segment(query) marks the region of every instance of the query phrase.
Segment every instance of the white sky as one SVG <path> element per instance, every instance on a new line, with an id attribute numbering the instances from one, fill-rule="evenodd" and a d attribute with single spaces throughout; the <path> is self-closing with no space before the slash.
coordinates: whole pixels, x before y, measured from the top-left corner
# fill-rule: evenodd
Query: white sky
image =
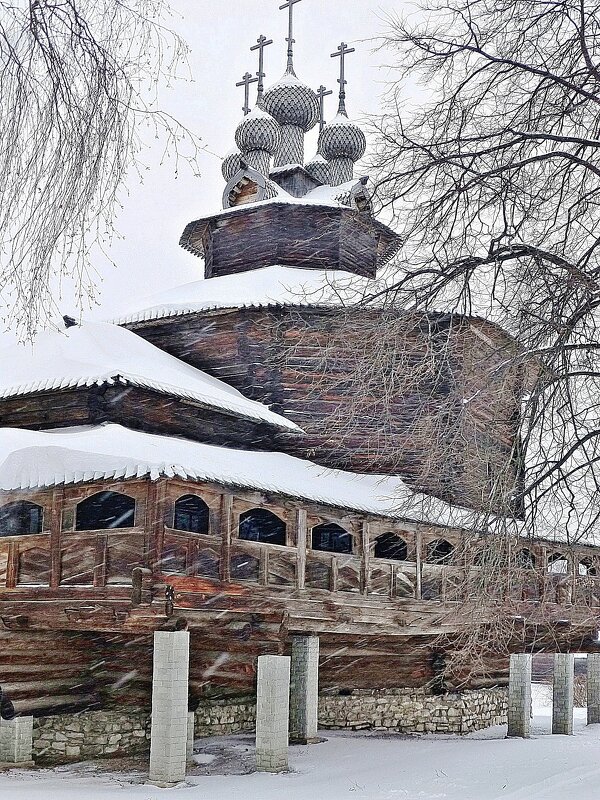
<path id="1" fill-rule="evenodd" d="M 84 313 L 84 317 L 107 318 L 136 296 L 143 297 L 163 289 L 199 279 L 203 274 L 203 261 L 180 248 L 177 242 L 187 222 L 220 209 L 223 187 L 219 156 L 224 157 L 234 144 L 234 130 L 242 117 L 243 89 L 234 87 L 246 71 L 253 73 L 258 69 L 257 55 L 249 50 L 261 33 L 275 41 L 265 52 L 266 87 L 283 75 L 286 63 L 287 11 L 277 10 L 283 0 L 170 0 L 174 15 L 171 25 L 186 40 L 191 49 L 189 59 L 193 80 L 181 80 L 161 91 L 159 105 L 201 138 L 206 151 L 200 155 L 200 177 L 196 177 L 184 161 L 176 178 L 173 159 L 161 164 L 162 148 L 153 142 L 142 155 L 145 166 L 143 185 L 133 172 L 121 197 L 123 208 L 116 225 L 121 238 L 115 239 L 110 255 L 116 266 L 98 257 L 91 267 L 97 271 L 97 305 Z M 295 6 L 295 66 L 298 77 L 316 89 L 322 82 L 335 93 L 326 99 L 326 120 L 336 115 L 339 61 L 329 57 L 343 39 L 357 50 L 346 59 L 348 113 L 355 118 L 379 112 L 390 70 L 383 65 L 391 54 L 375 50 L 375 39 L 385 28 L 384 16 L 403 9 L 403 0 L 305 0 Z M 60 313 L 78 314 L 69 280 L 63 282 L 62 297 L 56 292 Z M 306 159 L 315 154 L 317 128 L 307 137 Z M 9 340 L 0 331 L 0 344 Z M 251 106 L 256 97 L 253 84 Z"/>

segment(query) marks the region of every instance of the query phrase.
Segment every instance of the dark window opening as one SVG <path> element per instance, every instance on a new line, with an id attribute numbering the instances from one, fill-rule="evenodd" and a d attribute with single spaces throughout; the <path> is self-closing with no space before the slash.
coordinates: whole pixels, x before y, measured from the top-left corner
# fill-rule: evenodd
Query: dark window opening
<path id="1" fill-rule="evenodd" d="M 312 528 L 312 549 L 314 550 L 338 553 L 352 553 L 352 536 L 344 529 L 340 526 L 334 523 L 325 523 Z"/>
<path id="2" fill-rule="evenodd" d="M 175 503 L 174 528 L 178 530 L 196 533 L 205 535 L 209 533 L 209 518 L 210 514 L 208 505 L 200 498 L 194 495 L 186 495 L 179 498 Z"/>
<path id="3" fill-rule="evenodd" d="M 26 501 L 19 501 L 0 507 L 0 537 L 18 535 L 37 534 L 42 532 L 43 524 L 43 507 Z"/>
<path id="4" fill-rule="evenodd" d="M 519 568 L 524 569 L 535 569 L 535 557 L 532 552 L 528 549 L 525 548 L 520 550 L 517 554 L 517 564 Z"/>
<path id="5" fill-rule="evenodd" d="M 381 535 L 376 538 L 375 542 L 374 557 L 381 558 L 406 561 L 408 553 L 407 543 L 400 537 L 390 532 Z"/>
<path id="6" fill-rule="evenodd" d="M 591 558 L 584 558 L 579 561 L 579 576 L 586 576 L 594 577 L 598 575 L 597 569 L 593 562 Z"/>
<path id="7" fill-rule="evenodd" d="M 95 494 L 85 499 L 77 505 L 76 514 L 76 531 L 130 528 L 134 526 L 135 508 L 135 500 L 127 495 L 110 491 L 103 491 Z"/>
<path id="8" fill-rule="evenodd" d="M 256 508 L 240 514 L 239 531 L 239 538 L 245 540 L 280 545 L 286 545 L 286 523 L 269 510 Z"/>
<path id="9" fill-rule="evenodd" d="M 426 562 L 434 564 L 444 564 L 449 561 L 454 551 L 454 547 L 447 540 L 437 540 L 427 544 L 427 549 Z"/>

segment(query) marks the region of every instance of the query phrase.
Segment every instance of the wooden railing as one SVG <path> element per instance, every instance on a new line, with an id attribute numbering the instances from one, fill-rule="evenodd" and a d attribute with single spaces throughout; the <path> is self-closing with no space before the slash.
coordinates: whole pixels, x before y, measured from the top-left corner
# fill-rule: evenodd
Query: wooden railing
<path id="1" fill-rule="evenodd" d="M 62 532 L 59 541 L 53 544 L 49 533 L 9 537 L 0 540 L 0 587 L 13 588 L 29 586 L 88 586 L 103 587 L 107 585 L 130 585 L 133 568 L 145 566 L 145 534 L 143 528 L 132 528 L 125 530 L 106 530 L 78 532 Z"/>

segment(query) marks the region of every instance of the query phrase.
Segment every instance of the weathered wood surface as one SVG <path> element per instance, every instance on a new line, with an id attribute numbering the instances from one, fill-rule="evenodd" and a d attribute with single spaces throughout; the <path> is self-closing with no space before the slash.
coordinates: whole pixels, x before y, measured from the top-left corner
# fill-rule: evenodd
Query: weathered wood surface
<path id="1" fill-rule="evenodd" d="M 399 237 L 390 229 L 370 216 L 357 210 L 327 206 L 295 206 L 288 203 L 273 202 L 267 205 L 244 205 L 236 211 L 190 223 L 181 237 L 180 244 L 195 255 L 204 256 L 206 277 L 238 273 L 273 265 L 279 265 L 310 269 L 334 269 L 375 278 L 377 267 L 383 265 L 400 247 Z"/>
<path id="2" fill-rule="evenodd" d="M 27 499 L 43 506 L 43 533 L 0 538 L 0 685 L 7 684 L 23 709 L 37 714 L 118 704 L 149 705 L 152 632 L 184 624 L 192 634 L 191 699 L 213 692 L 251 691 L 258 654 L 287 652 L 292 633 L 317 633 L 322 639 L 322 686 L 341 689 L 423 685 L 433 677 L 433 647 L 441 634 L 449 645 L 470 620 L 469 590 L 480 569 L 472 565 L 477 540 L 463 544 L 464 532 L 375 518 L 263 494 L 177 480 L 113 482 L 34 492 L 2 493 L 1 500 Z M 527 621 L 516 647 L 594 649 L 593 632 L 600 622 L 600 579 L 593 573 L 600 568 L 600 548 L 548 546 L 547 542 L 524 541 L 536 569 L 511 569 L 509 613 Z M 77 503 L 105 487 L 123 492 L 136 499 L 134 527 L 126 530 L 74 531 Z M 254 507 L 267 507 L 286 523 L 286 545 L 272 545 L 238 538 L 239 516 Z M 188 493 L 197 493 L 209 507 L 209 534 L 197 534 L 173 529 L 175 501 Z M 311 550 L 311 529 L 323 522 L 336 522 L 349 532 L 354 547 L 350 555 Z M 406 562 L 374 557 L 375 540 L 381 533 L 396 533 L 406 544 Z M 427 563 L 428 547 L 442 537 L 456 548 L 451 564 Z M 470 679 L 469 685 L 493 685 L 506 680 L 506 665 L 502 663 Z M 558 554 L 570 565 L 567 575 L 548 574 L 547 565 Z M 172 609 L 165 601 L 167 585 L 175 590 Z M 585 564 L 590 574 L 579 575 L 580 564 Z"/>
<path id="3" fill-rule="evenodd" d="M 97 425 L 106 422 L 117 423 L 134 430 L 164 435 L 180 436 L 201 442 L 240 449 L 261 449 L 280 450 L 287 446 L 288 437 L 283 438 L 278 428 L 267 423 L 249 419 L 192 401 L 129 385 L 108 385 L 86 386 L 19 396 L 0 401 L 0 422 L 2 426 L 40 430 L 80 425 Z"/>
<path id="4" fill-rule="evenodd" d="M 521 365 L 511 365 L 514 343 L 496 327 L 477 319 L 455 320 L 443 315 L 399 314 L 392 392 L 385 394 L 374 370 L 374 383 L 365 390 L 364 376 L 381 357 L 377 326 L 385 328 L 377 311 L 285 307 L 281 308 L 211 311 L 130 326 L 136 333 L 175 356 L 236 387 L 247 396 L 267 404 L 302 427 L 307 436 L 284 436 L 286 451 L 331 467 L 363 472 L 399 474 L 426 492 L 469 507 L 489 506 L 492 491 L 504 500 L 520 482 L 517 433 L 518 413 L 524 380 Z"/>

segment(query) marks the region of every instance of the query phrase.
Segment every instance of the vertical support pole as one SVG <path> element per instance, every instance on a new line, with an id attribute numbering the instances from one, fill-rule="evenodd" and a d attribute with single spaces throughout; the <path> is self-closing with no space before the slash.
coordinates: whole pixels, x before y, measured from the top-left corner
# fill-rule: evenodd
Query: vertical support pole
<path id="1" fill-rule="evenodd" d="M 290 658 L 285 656 L 264 655 L 258 658 L 256 727 L 256 763 L 258 771 L 269 772 L 279 772 L 288 770 Z"/>
<path id="2" fill-rule="evenodd" d="M 361 593 L 364 595 L 368 595 L 370 574 L 370 536 L 369 523 L 365 520 L 363 520 L 361 530 L 361 549 L 362 553 L 361 576 Z"/>
<path id="3" fill-rule="evenodd" d="M 596 724 L 600 723 L 600 653 L 594 653 L 587 656 L 587 724 Z"/>
<path id="4" fill-rule="evenodd" d="M 193 752 L 195 737 L 195 712 L 191 711 L 193 712 L 188 712 L 187 723 L 188 723 L 187 732 L 187 746 L 186 759 L 188 763 L 192 762 L 193 758 Z"/>
<path id="5" fill-rule="evenodd" d="M 295 743 L 304 744 L 317 742 L 318 708 L 319 641 L 318 636 L 293 636 L 292 641 L 290 691 L 290 740 Z"/>
<path id="6" fill-rule="evenodd" d="M 20 716 L 8 721 L 0 719 L 0 763 L 15 764 L 32 764 L 32 750 L 33 716 Z"/>
<path id="7" fill-rule="evenodd" d="M 297 558 L 297 589 L 305 589 L 307 545 L 307 513 L 305 509 L 298 509 L 296 513 L 296 536 Z"/>
<path id="8" fill-rule="evenodd" d="M 161 786 L 171 786 L 185 779 L 188 729 L 189 631 L 156 631 L 154 635 L 154 648 L 150 766 L 149 782 Z"/>
<path id="9" fill-rule="evenodd" d="M 555 653 L 554 660 L 553 695 L 552 734 L 572 735 L 573 731 L 574 672 L 574 654 Z"/>
<path id="10" fill-rule="evenodd" d="M 56 588 L 60 585 L 61 571 L 61 545 L 62 517 L 64 502 L 64 489 L 54 489 L 52 493 L 52 502 L 50 524 L 50 562 L 51 566 L 50 583 L 50 588 Z"/>
<path id="11" fill-rule="evenodd" d="M 223 494 L 221 504 L 221 533 L 222 537 L 221 554 L 221 563 L 220 576 L 222 581 L 226 583 L 230 581 L 230 564 L 232 536 L 232 522 L 233 496 L 229 494 Z"/>
<path id="12" fill-rule="evenodd" d="M 520 653 L 510 655 L 508 710 L 508 737 L 519 737 L 526 738 L 530 737 L 531 689 L 532 658 L 530 654 Z"/>
<path id="13" fill-rule="evenodd" d="M 416 570 L 415 595 L 417 600 L 421 599 L 422 595 L 422 535 L 421 531 L 417 531 L 415 535 L 415 554 Z"/>

